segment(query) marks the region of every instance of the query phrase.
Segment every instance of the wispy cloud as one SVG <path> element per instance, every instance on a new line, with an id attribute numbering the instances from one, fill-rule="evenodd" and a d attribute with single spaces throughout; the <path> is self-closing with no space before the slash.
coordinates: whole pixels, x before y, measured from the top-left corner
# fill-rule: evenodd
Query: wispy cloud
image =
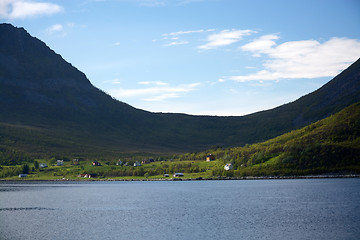
<path id="1" fill-rule="evenodd" d="M 208 49 L 212 49 L 229 45 L 235 43 L 239 41 L 245 36 L 247 36 L 253 33 L 255 33 L 255 31 L 251 30 L 239 30 L 234 29 L 230 30 L 224 30 L 218 33 L 215 33 L 208 36 L 207 43 L 198 47 L 199 49 L 203 49 L 207 50 Z"/>
<path id="2" fill-rule="evenodd" d="M 189 43 L 189 41 L 183 40 L 179 41 L 174 41 L 164 45 L 167 46 L 173 46 L 180 45 L 184 45 Z"/>
<path id="3" fill-rule="evenodd" d="M 119 99 L 130 98 L 136 97 L 140 98 L 144 101 L 162 101 L 166 99 L 173 98 L 178 98 L 187 93 L 195 90 L 201 83 L 181 84 L 183 85 L 172 86 L 169 84 L 162 82 L 139 82 L 140 85 L 145 85 L 148 87 L 142 88 L 129 89 L 119 88 L 108 90 L 109 94 Z"/>
<path id="4" fill-rule="evenodd" d="M 49 29 L 49 31 L 54 32 L 58 32 L 63 30 L 64 28 L 62 24 L 54 24 L 56 25 L 52 25 Z"/>
<path id="5" fill-rule="evenodd" d="M 155 82 L 151 81 L 140 81 L 142 82 L 138 82 L 138 84 L 143 85 L 151 85 L 164 86 L 168 86 L 168 83 L 163 82 L 159 81 L 153 81 Z"/>
<path id="6" fill-rule="evenodd" d="M 69 22 L 68 23 L 62 24 L 55 24 L 47 28 L 46 28 L 44 32 L 49 35 L 52 35 L 58 37 L 63 37 L 67 36 L 69 32 L 70 32 L 75 28 L 84 28 L 87 26 L 85 25 L 79 25 Z"/>
<path id="7" fill-rule="evenodd" d="M 120 79 L 116 78 L 115 79 L 104 81 L 104 83 L 117 84 L 121 84 L 122 82 Z"/>
<path id="8" fill-rule="evenodd" d="M 201 30 L 196 30 L 180 31 L 168 33 L 163 34 L 163 36 L 175 36 L 187 34 L 198 33 L 211 32 L 216 30 L 214 29 L 199 29 Z"/>
<path id="9" fill-rule="evenodd" d="M 148 7 L 157 7 L 174 6 L 178 6 L 185 5 L 197 2 L 209 1 L 207 0 L 120 0 L 120 1 L 133 3 L 137 4 L 141 6 Z"/>
<path id="10" fill-rule="evenodd" d="M 343 70 L 360 57 L 360 39 L 339 38 L 335 37 L 322 43 L 315 40 L 291 41 L 278 45 L 275 41 L 280 38 L 276 35 L 265 35 L 241 47 L 241 50 L 250 52 L 257 57 L 264 56 L 269 58 L 263 65 L 263 69 L 252 74 L 247 75 L 231 76 L 229 79 L 241 82 L 289 79 L 313 78 L 326 77 L 333 77 Z"/>
<path id="11" fill-rule="evenodd" d="M 66 33 L 64 31 L 64 26 L 61 24 L 55 24 L 46 29 L 46 32 L 49 34 L 57 34 L 66 35 Z"/>
<path id="12" fill-rule="evenodd" d="M 56 4 L 45 2 L 36 2 L 28 0 L 0 0 L 0 18 L 13 20 L 16 19 L 23 19 L 45 15 L 51 15 L 63 11 L 62 7 Z"/>
<path id="13" fill-rule="evenodd" d="M 197 34 L 201 34 L 214 31 L 216 30 L 212 29 L 200 29 L 198 30 L 194 30 L 180 31 L 168 33 L 164 33 L 162 36 L 162 40 L 166 42 L 168 42 L 163 45 L 167 47 L 181 45 L 189 44 L 191 40 L 187 39 L 182 39 L 180 38 L 185 38 L 186 35 L 189 39 L 190 38 L 189 35 Z"/>

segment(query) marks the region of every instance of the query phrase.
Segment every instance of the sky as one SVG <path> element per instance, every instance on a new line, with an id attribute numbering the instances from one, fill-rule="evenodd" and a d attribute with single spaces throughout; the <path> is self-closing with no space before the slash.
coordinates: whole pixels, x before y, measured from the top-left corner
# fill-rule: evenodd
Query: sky
<path id="1" fill-rule="evenodd" d="M 319 88 L 360 58 L 360 0 L 303 0 L 299 1 L 279 0 L 20 0 L 0 0 L 0 21 L 24 28 L 33 36 L 43 41 L 52 49 L 85 74 L 93 85 L 109 94 L 113 97 L 134 107 L 153 112 L 167 112 L 197 115 L 240 116 L 276 107 L 293 101 Z"/>

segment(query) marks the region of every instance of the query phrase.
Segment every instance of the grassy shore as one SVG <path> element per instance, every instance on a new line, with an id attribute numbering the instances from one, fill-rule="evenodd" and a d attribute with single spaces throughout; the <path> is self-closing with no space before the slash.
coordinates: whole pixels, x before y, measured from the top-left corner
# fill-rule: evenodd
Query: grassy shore
<path id="1" fill-rule="evenodd" d="M 0 171 L 3 175 L 0 180 L 9 181 L 104 181 L 173 181 L 180 180 L 184 181 L 195 180 L 245 180 L 268 179 L 295 179 L 318 178 L 355 178 L 360 177 L 360 174 L 346 170 L 344 171 L 328 171 L 327 173 L 291 174 L 277 174 L 259 175 L 259 174 L 239 176 L 242 170 L 238 170 L 224 171 L 224 161 L 218 160 L 208 162 L 203 160 L 191 161 L 182 161 L 178 160 L 166 161 L 157 161 L 135 167 L 129 163 L 126 165 L 117 165 L 113 162 L 100 162 L 101 166 L 93 166 L 91 161 L 81 161 L 75 166 L 72 161 L 65 161 L 63 166 L 57 166 L 52 159 L 36 159 L 38 163 L 46 164 L 49 167 L 41 168 L 36 168 L 36 163 L 27 163 L 29 171 L 25 177 L 19 177 L 24 165 L 10 166 L 2 166 Z M 244 170 L 251 173 L 251 168 L 256 174 L 257 168 L 265 167 L 260 164 Z M 174 172 L 179 172 L 183 173 L 183 177 L 173 177 Z M 7 172 L 10 176 L 4 176 Z M 221 175 L 217 174 L 222 171 Z"/>

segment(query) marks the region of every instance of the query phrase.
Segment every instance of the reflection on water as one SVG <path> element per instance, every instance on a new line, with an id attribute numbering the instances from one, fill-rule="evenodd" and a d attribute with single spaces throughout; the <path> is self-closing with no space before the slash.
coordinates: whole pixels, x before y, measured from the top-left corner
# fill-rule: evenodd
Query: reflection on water
<path id="1" fill-rule="evenodd" d="M 34 207 L 28 207 L 26 208 L 0 208 L 0 211 L 21 211 L 36 210 L 55 210 L 54 208 L 50 208 Z"/>

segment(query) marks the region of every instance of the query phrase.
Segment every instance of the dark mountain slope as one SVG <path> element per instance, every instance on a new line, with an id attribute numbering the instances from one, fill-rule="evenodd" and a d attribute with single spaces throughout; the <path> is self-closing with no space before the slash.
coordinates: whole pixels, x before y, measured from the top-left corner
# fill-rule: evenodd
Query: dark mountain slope
<path id="1" fill-rule="evenodd" d="M 240 117 L 224 117 L 194 116 L 182 114 L 172 114 L 152 113 L 133 108 L 127 104 L 113 99 L 108 95 L 91 85 L 87 77 L 36 38 L 32 37 L 22 28 L 17 28 L 7 24 L 0 24 L 0 147 L 21 149 L 27 152 L 43 154 L 57 152 L 76 154 L 80 152 L 87 154 L 91 152 L 102 155 L 124 152 L 181 152 L 201 150 L 214 146 L 237 146 L 260 141 L 276 136 L 293 129 L 301 127 L 330 115 L 351 104 L 360 100 L 359 76 L 360 70 L 358 61 L 322 88 L 294 102 L 274 109 Z"/>

